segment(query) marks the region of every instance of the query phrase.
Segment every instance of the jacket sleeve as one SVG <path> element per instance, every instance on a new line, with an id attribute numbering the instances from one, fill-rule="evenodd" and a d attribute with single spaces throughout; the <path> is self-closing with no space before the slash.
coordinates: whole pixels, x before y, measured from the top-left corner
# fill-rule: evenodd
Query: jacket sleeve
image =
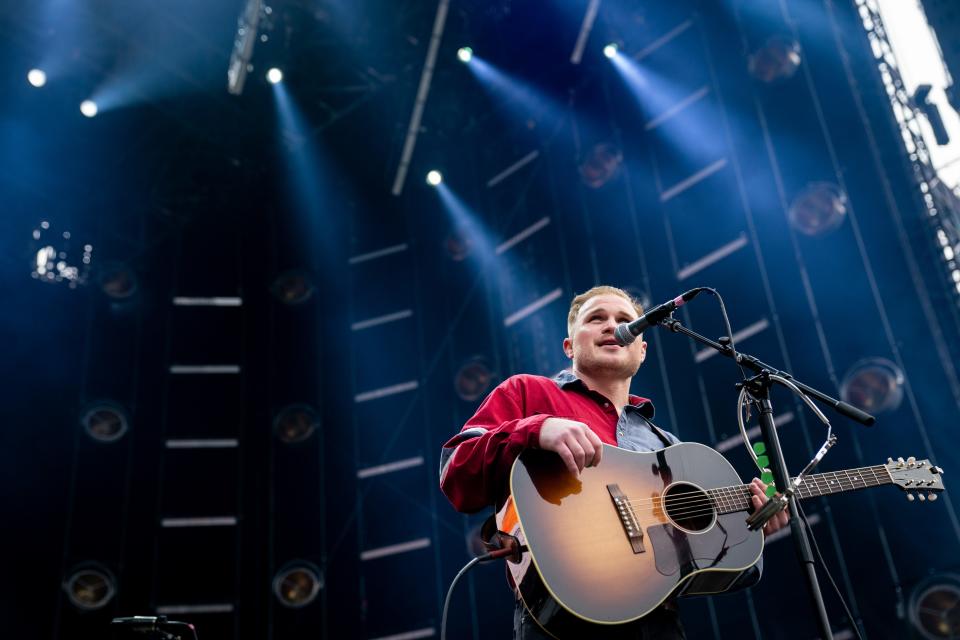
<path id="1" fill-rule="evenodd" d="M 543 421 L 551 416 L 545 414 L 525 415 L 524 404 L 518 384 L 514 379 L 508 379 L 496 388 L 482 403 L 473 417 L 468 420 L 459 434 L 445 443 L 441 452 L 440 485 L 443 492 L 459 512 L 473 513 L 486 507 L 502 504 L 509 492 L 508 481 L 513 462 L 524 448 L 537 446 Z"/>

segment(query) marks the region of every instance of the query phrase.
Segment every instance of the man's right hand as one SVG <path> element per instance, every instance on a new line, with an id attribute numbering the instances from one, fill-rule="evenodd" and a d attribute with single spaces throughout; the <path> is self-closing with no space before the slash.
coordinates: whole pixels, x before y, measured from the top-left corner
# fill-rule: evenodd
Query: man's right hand
<path id="1" fill-rule="evenodd" d="M 586 467 L 599 465 L 602 454 L 602 440 L 584 423 L 567 419 L 551 417 L 543 421 L 539 437 L 539 448 L 555 452 L 561 457 L 567 468 L 575 477 L 579 477 L 580 472 Z"/>

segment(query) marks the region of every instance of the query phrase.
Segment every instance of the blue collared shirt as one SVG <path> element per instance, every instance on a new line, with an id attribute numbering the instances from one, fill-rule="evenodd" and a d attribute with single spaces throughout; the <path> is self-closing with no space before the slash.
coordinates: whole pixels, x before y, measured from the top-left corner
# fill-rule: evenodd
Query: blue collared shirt
<path id="1" fill-rule="evenodd" d="M 654 406 L 649 400 L 635 396 L 630 396 L 630 403 L 624 406 L 620 413 L 616 428 L 617 446 L 627 450 L 641 452 L 655 451 L 680 442 L 676 436 L 661 429 L 651 422 L 654 415 Z M 613 410 L 608 399 L 598 392 L 592 390 L 570 370 L 564 370 L 552 378 L 561 389 L 576 391 L 594 399 L 603 407 Z"/>

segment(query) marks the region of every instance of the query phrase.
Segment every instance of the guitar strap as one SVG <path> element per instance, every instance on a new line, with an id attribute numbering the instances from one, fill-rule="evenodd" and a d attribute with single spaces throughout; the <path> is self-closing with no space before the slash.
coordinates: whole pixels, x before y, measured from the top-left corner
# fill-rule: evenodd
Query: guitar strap
<path id="1" fill-rule="evenodd" d="M 664 431 L 663 431 L 647 418 L 643 417 L 643 419 L 650 428 L 653 433 L 659 438 L 666 448 L 676 443 L 671 441 Z"/>

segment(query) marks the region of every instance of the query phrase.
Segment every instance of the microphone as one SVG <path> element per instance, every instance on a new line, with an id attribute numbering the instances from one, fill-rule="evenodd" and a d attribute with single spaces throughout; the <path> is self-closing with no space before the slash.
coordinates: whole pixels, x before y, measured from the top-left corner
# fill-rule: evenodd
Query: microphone
<path id="1" fill-rule="evenodd" d="M 634 342 L 639 335 L 648 328 L 658 324 L 676 310 L 704 290 L 704 288 L 696 288 L 686 292 L 675 298 L 653 308 L 637 319 L 629 323 L 623 323 L 618 325 L 615 331 L 615 339 L 619 345 L 626 346 Z"/>

